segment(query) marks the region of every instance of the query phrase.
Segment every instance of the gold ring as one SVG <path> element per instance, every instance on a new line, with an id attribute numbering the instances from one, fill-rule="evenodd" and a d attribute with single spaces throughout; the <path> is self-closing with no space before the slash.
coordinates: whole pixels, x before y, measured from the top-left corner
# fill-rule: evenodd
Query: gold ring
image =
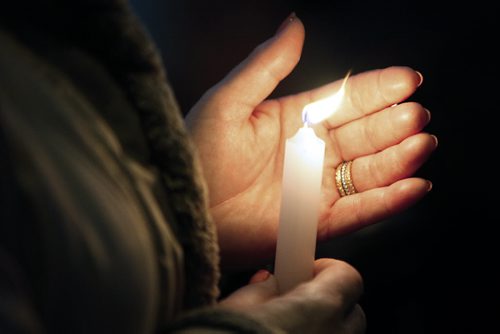
<path id="1" fill-rule="evenodd" d="M 337 167 L 336 172 L 336 185 L 340 195 L 342 197 L 346 196 L 345 190 L 344 189 L 342 185 L 342 167 L 343 163 Z"/>
<path id="2" fill-rule="evenodd" d="M 350 161 L 344 161 L 337 167 L 336 172 L 336 185 L 338 190 L 341 197 L 358 193 L 354 185 L 351 174 L 352 165 L 353 161 Z"/>

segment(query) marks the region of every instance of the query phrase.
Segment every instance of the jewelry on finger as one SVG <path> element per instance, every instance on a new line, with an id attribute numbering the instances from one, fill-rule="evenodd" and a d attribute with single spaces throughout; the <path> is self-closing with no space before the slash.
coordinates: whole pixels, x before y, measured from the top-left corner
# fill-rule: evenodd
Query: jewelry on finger
<path id="1" fill-rule="evenodd" d="M 353 182 L 352 175 L 351 170 L 352 172 L 352 166 L 353 162 L 352 160 L 348 162 L 346 167 L 345 169 L 346 173 L 345 173 L 346 193 L 347 195 L 351 195 L 357 193 L 357 191 L 355 187 Z"/>
<path id="2" fill-rule="evenodd" d="M 340 195 L 342 197 L 346 196 L 343 185 L 342 184 L 342 168 L 343 162 L 341 165 L 337 167 L 336 172 L 336 185 Z"/>
<path id="3" fill-rule="evenodd" d="M 340 164 L 337 168 L 336 173 L 336 185 L 338 190 L 341 197 L 358 193 L 354 185 L 351 172 L 353 161 L 350 161 L 345 161 Z"/>

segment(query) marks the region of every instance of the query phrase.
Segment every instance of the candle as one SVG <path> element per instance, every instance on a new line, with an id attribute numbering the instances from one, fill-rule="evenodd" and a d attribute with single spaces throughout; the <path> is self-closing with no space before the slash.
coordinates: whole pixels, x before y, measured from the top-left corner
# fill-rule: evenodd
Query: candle
<path id="1" fill-rule="evenodd" d="M 304 124 L 293 137 L 286 140 L 285 147 L 280 215 L 274 271 L 280 293 L 285 293 L 300 283 L 310 280 L 313 276 L 319 208 L 325 149 L 325 142 L 316 136 L 315 131 L 308 125 L 320 122 L 330 116 L 339 106 L 343 97 L 345 84 L 348 77 L 347 75 L 340 89 L 336 94 L 309 104 L 304 108 L 302 116 Z"/>
<path id="2" fill-rule="evenodd" d="M 275 273 L 280 292 L 286 292 L 301 282 L 306 281 L 312 278 L 315 253 L 318 213 L 325 147 L 325 143 L 315 135 L 314 131 L 314 130 L 306 125 L 299 129 L 296 135 L 286 141 L 283 177 L 280 219 L 276 252 Z"/>

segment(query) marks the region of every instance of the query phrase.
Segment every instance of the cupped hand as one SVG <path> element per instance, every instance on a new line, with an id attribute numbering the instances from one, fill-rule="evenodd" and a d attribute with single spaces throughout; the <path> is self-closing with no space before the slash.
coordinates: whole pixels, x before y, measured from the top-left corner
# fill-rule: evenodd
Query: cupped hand
<path id="1" fill-rule="evenodd" d="M 225 299 L 221 301 L 220 306 L 244 313 L 273 328 L 288 333 L 328 333 L 349 334 L 364 333 L 366 325 L 364 313 L 361 307 L 357 304 L 363 290 L 362 278 L 356 270 L 345 262 L 329 259 L 320 259 L 315 262 L 315 277 L 310 281 L 302 284 L 280 296 L 277 291 L 277 285 L 274 276 L 262 277 L 262 273 L 257 273 L 250 284 L 239 289 Z"/>
<path id="2" fill-rule="evenodd" d="M 281 193 L 281 183 L 285 140 L 293 135 L 302 125 L 301 112 L 305 105 L 337 92 L 342 84 L 342 79 L 317 89 L 286 97 L 266 100 L 280 81 L 288 75 L 299 61 L 304 39 L 304 27 L 299 19 L 291 18 L 277 34 L 254 50 L 252 54 L 217 85 L 208 91 L 186 116 L 186 123 L 198 150 L 209 191 L 211 213 L 217 226 L 223 266 L 242 267 L 259 264 L 271 258 L 275 249 Z M 344 99 L 337 112 L 315 127 L 316 134 L 326 142 L 326 149 L 318 230 L 319 240 L 356 230 L 400 212 L 422 198 L 432 188 L 429 181 L 411 177 L 426 160 L 437 145 L 436 137 L 422 131 L 431 118 L 429 112 L 418 103 L 410 102 L 403 103 L 421 84 L 423 76 L 408 67 L 390 67 L 382 70 L 375 70 L 351 76 L 346 83 Z M 341 162 L 352 160 L 352 178 L 358 193 L 341 198 L 335 184 L 335 169 Z"/>

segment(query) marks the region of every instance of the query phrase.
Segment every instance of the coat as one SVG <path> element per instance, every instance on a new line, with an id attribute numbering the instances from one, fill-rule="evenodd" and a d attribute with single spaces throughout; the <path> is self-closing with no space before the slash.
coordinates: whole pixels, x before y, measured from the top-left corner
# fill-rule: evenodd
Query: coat
<path id="1" fill-rule="evenodd" d="M 181 331 L 267 333 L 270 329 L 245 316 L 215 307 L 218 296 L 219 262 L 215 228 L 208 211 L 205 186 L 193 146 L 184 127 L 182 118 L 154 43 L 125 0 L 53 1 L 22 1 L 2 6 L 0 19 L 0 333 L 144 333 Z"/>

